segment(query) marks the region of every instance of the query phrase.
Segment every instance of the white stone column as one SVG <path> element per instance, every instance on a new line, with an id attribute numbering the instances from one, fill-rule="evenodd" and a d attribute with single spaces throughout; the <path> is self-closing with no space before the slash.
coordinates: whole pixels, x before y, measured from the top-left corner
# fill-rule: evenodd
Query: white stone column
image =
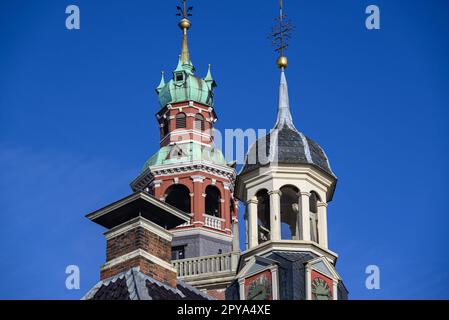
<path id="1" fill-rule="evenodd" d="M 248 207 L 246 207 L 245 214 L 244 213 L 245 227 L 245 250 L 248 250 L 249 248 L 249 231 L 248 214 Z"/>
<path id="2" fill-rule="evenodd" d="M 318 206 L 318 236 L 319 244 L 323 247 L 327 249 L 328 247 L 328 240 L 327 219 L 327 203 L 321 202 L 319 202 L 317 208 Z"/>
<path id="3" fill-rule="evenodd" d="M 233 236 L 232 245 L 232 251 L 234 252 L 238 252 L 240 251 L 239 232 L 239 228 L 238 221 L 237 219 L 233 219 L 232 224 L 232 238 Z"/>
<path id="4" fill-rule="evenodd" d="M 280 201 L 281 191 L 277 190 L 276 190 L 268 192 L 268 193 L 270 197 L 270 236 L 272 241 L 281 240 L 281 220 L 280 213 L 281 215 L 280 208 L 281 208 Z"/>
<path id="5" fill-rule="evenodd" d="M 246 300 L 245 288 L 244 283 L 244 278 L 238 280 L 239 284 L 239 292 L 240 300 Z"/>
<path id="6" fill-rule="evenodd" d="M 310 215 L 309 198 L 311 194 L 307 192 L 301 192 L 301 201 L 300 205 L 301 211 L 301 230 L 302 240 L 306 241 L 310 241 L 311 237 L 310 236 Z"/>
<path id="7" fill-rule="evenodd" d="M 338 300 L 338 281 L 334 279 L 333 280 L 333 300 Z"/>
<path id="8" fill-rule="evenodd" d="M 280 286 L 279 278 L 278 267 L 276 266 L 271 268 L 270 267 L 272 278 L 272 299 L 275 300 L 280 300 L 280 291 L 279 284 Z"/>
<path id="9" fill-rule="evenodd" d="M 305 286 L 306 300 L 312 300 L 311 282 L 311 272 L 310 265 L 308 265 L 306 266 L 305 279 Z"/>
<path id="10" fill-rule="evenodd" d="M 250 249 L 257 246 L 258 244 L 258 225 L 257 206 L 258 202 L 256 197 L 254 197 L 247 203 L 248 215 L 248 223 L 249 249 Z"/>

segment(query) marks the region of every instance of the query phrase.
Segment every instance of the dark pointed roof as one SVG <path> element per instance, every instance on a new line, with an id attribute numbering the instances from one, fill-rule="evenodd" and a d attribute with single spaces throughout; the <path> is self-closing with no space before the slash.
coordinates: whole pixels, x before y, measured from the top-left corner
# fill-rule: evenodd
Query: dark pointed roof
<path id="1" fill-rule="evenodd" d="M 98 282 L 81 300 L 212 300 L 212 298 L 193 287 L 187 284 L 182 281 L 178 280 L 176 288 L 171 287 L 152 278 L 144 274 L 136 267 L 108 279 Z"/>
<path id="2" fill-rule="evenodd" d="M 239 175 L 242 175 L 256 169 L 272 163 L 287 164 L 308 164 L 316 167 L 327 173 L 336 179 L 336 177 L 331 168 L 327 157 L 323 149 L 315 142 L 296 129 L 291 116 L 289 103 L 288 88 L 284 70 L 282 70 L 281 75 L 279 91 L 279 98 L 278 115 L 276 124 L 269 134 L 261 138 L 250 147 L 243 167 Z"/>

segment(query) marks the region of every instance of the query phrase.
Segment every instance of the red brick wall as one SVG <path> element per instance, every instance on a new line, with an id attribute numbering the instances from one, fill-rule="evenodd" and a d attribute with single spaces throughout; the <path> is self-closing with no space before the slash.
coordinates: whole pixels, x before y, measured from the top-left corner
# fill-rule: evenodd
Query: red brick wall
<path id="1" fill-rule="evenodd" d="M 206 293 L 207 294 L 215 299 L 220 300 L 225 300 L 225 289 L 210 289 L 212 290 L 207 290 Z"/>
<path id="2" fill-rule="evenodd" d="M 171 242 L 168 241 L 141 227 L 136 228 L 128 231 L 108 240 L 107 241 L 107 249 L 106 256 L 108 261 L 136 250 L 141 249 L 171 264 Z"/>
<path id="3" fill-rule="evenodd" d="M 159 199 L 167 197 L 167 192 L 170 187 L 174 185 L 174 177 L 178 178 L 178 183 L 187 187 L 194 195 L 191 199 L 191 213 L 194 213 L 193 220 L 204 222 L 203 214 L 205 213 L 205 199 L 203 196 L 207 187 L 212 184 L 212 179 L 216 180 L 215 186 L 220 190 L 221 198 L 225 200 L 221 208 L 221 218 L 225 219 L 224 223 L 222 223 L 222 232 L 225 233 L 230 234 L 231 224 L 231 213 L 230 209 L 231 195 L 229 190 L 225 190 L 222 183 L 230 183 L 228 179 L 205 172 L 199 171 L 198 172 L 188 173 L 179 173 L 168 176 L 158 176 L 154 179 L 161 181 L 161 186 L 153 190 L 155 197 Z M 205 177 L 204 183 L 194 183 L 191 177 L 196 175 Z M 200 223 L 197 227 L 203 226 Z"/>
<path id="4" fill-rule="evenodd" d="M 176 273 L 163 267 L 148 260 L 143 257 L 136 257 L 123 262 L 110 268 L 101 270 L 101 276 L 100 274 L 101 281 L 111 277 L 135 267 L 140 267 L 140 271 L 145 274 L 159 281 L 167 284 L 173 287 L 176 287 Z"/>
<path id="5" fill-rule="evenodd" d="M 181 131 L 194 129 L 194 117 L 187 116 L 186 121 L 186 128 L 176 129 L 176 115 L 181 112 L 187 114 L 200 114 L 204 117 L 205 121 L 205 125 L 203 133 L 211 135 L 213 125 L 214 124 L 206 120 L 215 117 L 213 111 L 209 111 L 209 107 L 198 103 L 194 102 L 194 107 L 189 105 L 189 101 L 173 104 L 171 110 L 165 110 L 160 116 L 159 124 L 163 123 L 163 115 L 167 118 L 173 117 L 173 119 L 169 119 L 168 123 L 169 127 L 169 133 L 177 132 L 177 130 Z M 168 145 L 171 142 L 178 142 L 182 140 L 188 140 L 193 139 L 193 140 L 207 144 L 211 144 L 212 142 L 211 138 L 200 137 L 197 135 L 187 134 L 171 136 L 170 133 L 168 137 L 164 137 L 162 129 L 161 131 L 161 139 L 166 138 L 160 143 L 161 147 Z M 182 108 L 182 111 L 181 111 L 177 108 Z"/>

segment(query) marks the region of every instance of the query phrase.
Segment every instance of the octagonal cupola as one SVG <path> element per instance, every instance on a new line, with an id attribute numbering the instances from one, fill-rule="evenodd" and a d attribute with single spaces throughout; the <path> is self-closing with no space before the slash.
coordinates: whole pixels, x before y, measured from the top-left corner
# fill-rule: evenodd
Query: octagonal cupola
<path id="1" fill-rule="evenodd" d="M 247 205 L 247 211 L 245 215 L 247 231 L 247 249 L 257 248 L 265 243 L 275 243 L 293 240 L 295 249 L 302 250 L 308 246 L 319 249 L 332 260 L 336 256 L 328 250 L 327 207 L 333 196 L 337 179 L 331 168 L 328 158 L 323 149 L 314 141 L 306 136 L 295 127 L 290 109 L 290 105 L 287 81 L 285 71 L 289 62 L 284 54 L 286 45 L 283 41 L 284 34 L 289 26 L 283 22 L 284 15 L 280 14 L 278 32 L 273 35 L 279 40 L 279 56 L 277 63 L 280 70 L 279 95 L 277 110 L 277 119 L 273 128 L 266 136 L 262 137 L 250 146 L 243 165 L 236 182 L 236 196 Z"/>

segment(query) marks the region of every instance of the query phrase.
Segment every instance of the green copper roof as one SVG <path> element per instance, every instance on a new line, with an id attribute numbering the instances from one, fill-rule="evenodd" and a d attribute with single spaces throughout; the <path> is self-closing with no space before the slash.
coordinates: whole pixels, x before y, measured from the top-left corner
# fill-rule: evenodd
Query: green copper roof
<path id="1" fill-rule="evenodd" d="M 187 163 L 195 161 L 206 161 L 220 165 L 226 165 L 226 161 L 221 151 L 215 148 L 201 145 L 197 143 L 192 142 L 178 145 L 172 145 L 163 147 L 146 162 L 142 170 L 145 171 L 149 167 L 163 165 Z"/>
<path id="2" fill-rule="evenodd" d="M 216 86 L 216 84 L 212 77 L 209 69 L 207 76 L 204 79 L 196 77 L 194 74 L 195 69 L 194 68 L 190 61 L 187 63 L 183 64 L 180 59 L 177 67 L 173 72 L 173 77 L 167 84 L 162 77 L 161 83 L 155 91 L 158 93 L 160 106 L 163 107 L 169 104 L 187 101 L 193 101 L 213 107 L 213 91 Z"/>
<path id="3" fill-rule="evenodd" d="M 179 26 L 183 32 L 181 56 L 180 54 L 176 69 L 172 72 L 172 79 L 167 83 L 166 83 L 163 75 L 160 83 L 156 90 L 159 97 L 159 102 L 162 108 L 169 104 L 180 102 L 193 101 L 212 107 L 213 107 L 213 93 L 216 83 L 213 79 L 211 73 L 210 66 L 207 74 L 205 78 L 201 78 L 194 76 L 195 68 L 191 60 L 190 53 L 189 54 L 187 31 L 191 25 L 189 21 L 185 15 L 179 24 Z"/>

